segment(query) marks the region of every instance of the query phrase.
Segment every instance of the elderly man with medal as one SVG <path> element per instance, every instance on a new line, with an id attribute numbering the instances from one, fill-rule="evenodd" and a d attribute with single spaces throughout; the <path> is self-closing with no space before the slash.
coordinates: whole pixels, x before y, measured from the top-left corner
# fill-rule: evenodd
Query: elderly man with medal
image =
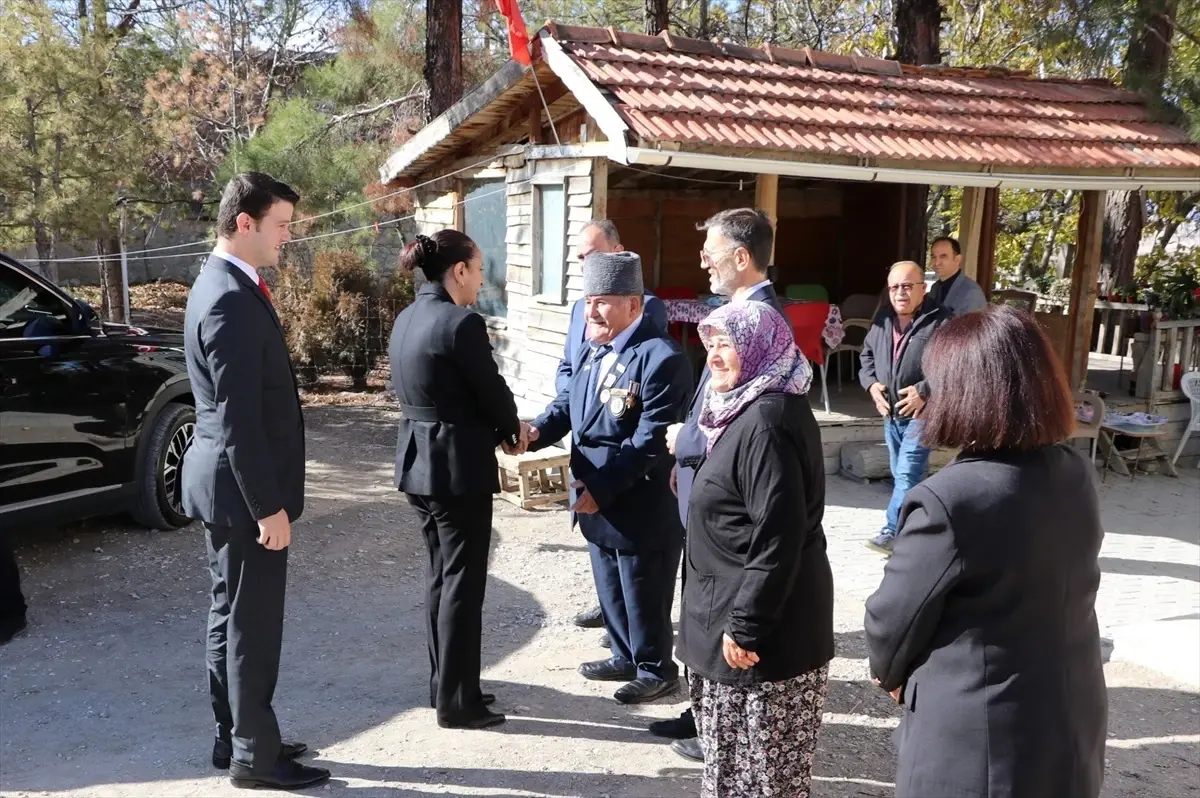
<path id="1" fill-rule="evenodd" d="M 642 261 L 634 252 L 596 253 L 587 256 L 583 269 L 588 344 L 578 348 L 570 377 L 542 415 L 531 424 L 529 449 L 536 450 L 571 435 L 572 519 L 588 542 L 594 578 L 612 648 L 612 657 L 580 665 L 581 675 L 590 680 L 626 682 L 613 696 L 621 703 L 637 704 L 673 694 L 679 690 L 679 671 L 672 655 L 671 605 L 682 548 L 683 530 L 670 484 L 673 459 L 666 447 L 666 428 L 682 420 L 692 388 L 690 368 L 676 344 L 643 315 Z"/>

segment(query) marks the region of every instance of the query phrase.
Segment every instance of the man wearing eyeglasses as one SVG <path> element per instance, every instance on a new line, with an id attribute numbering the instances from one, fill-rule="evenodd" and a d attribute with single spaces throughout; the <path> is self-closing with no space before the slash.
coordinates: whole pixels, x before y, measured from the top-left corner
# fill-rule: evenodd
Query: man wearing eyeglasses
<path id="1" fill-rule="evenodd" d="M 921 413 L 928 398 L 928 387 L 923 374 L 921 362 L 924 350 L 936 329 L 951 317 L 951 312 L 935 302 L 927 300 L 922 268 L 914 262 L 902 261 L 893 265 L 888 276 L 888 305 L 881 309 L 865 339 L 861 357 L 860 380 L 884 420 L 884 429 L 894 487 L 887 510 L 885 526 L 867 545 L 890 555 L 897 532 L 900 510 L 907 492 L 923 478 L 931 450 L 921 444 Z"/>

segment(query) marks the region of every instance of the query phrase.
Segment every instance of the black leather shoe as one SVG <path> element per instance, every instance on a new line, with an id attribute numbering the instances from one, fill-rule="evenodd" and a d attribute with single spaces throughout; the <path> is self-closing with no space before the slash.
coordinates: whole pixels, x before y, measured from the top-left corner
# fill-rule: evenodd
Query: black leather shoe
<path id="1" fill-rule="evenodd" d="M 245 772 L 236 767 L 230 769 L 230 782 L 232 786 L 242 788 L 267 788 L 283 790 L 292 790 L 301 789 L 321 783 L 331 777 L 328 770 L 301 764 L 289 759 L 281 759 L 270 772 L 260 775 L 253 775 Z"/>
<path id="2" fill-rule="evenodd" d="M 215 738 L 212 755 L 212 762 L 215 767 L 222 770 L 227 770 L 231 767 L 232 745 L 230 741 Z M 304 742 L 286 742 L 281 743 L 280 760 L 291 760 L 303 755 L 308 751 L 308 747 Z"/>
<path id="3" fill-rule="evenodd" d="M 629 665 L 623 668 L 616 665 L 609 659 L 599 661 L 587 662 L 579 665 L 579 672 L 587 679 L 595 681 L 629 681 L 636 678 L 636 667 Z"/>
<path id="4" fill-rule="evenodd" d="M 673 739 L 685 739 L 697 737 L 697 731 L 690 707 L 677 718 L 652 722 L 647 729 L 655 736 Z"/>
<path id="5" fill-rule="evenodd" d="M 599 640 L 599 646 L 606 649 L 610 649 L 612 648 L 610 635 L 606 632 L 602 634 Z"/>
<path id="6" fill-rule="evenodd" d="M 506 715 L 485 709 L 481 713 L 463 718 L 437 718 L 438 726 L 442 728 L 478 730 L 489 728 L 502 724 L 506 721 Z"/>
<path id="7" fill-rule="evenodd" d="M 671 750 L 683 757 L 691 761 L 704 762 L 703 752 L 697 736 L 689 738 L 674 740 L 670 745 Z"/>
<path id="8" fill-rule="evenodd" d="M 574 625 L 583 628 L 599 628 L 603 626 L 604 622 L 601 608 L 598 606 L 588 611 L 578 614 L 573 620 Z"/>
<path id="9" fill-rule="evenodd" d="M 496 698 L 494 694 L 490 693 L 481 693 L 482 703 L 485 706 L 489 706 L 495 703 Z M 431 699 L 430 706 L 431 709 L 436 709 L 436 702 Z"/>
<path id="10" fill-rule="evenodd" d="M 637 678 L 615 691 L 614 698 L 622 704 L 634 704 L 647 702 L 676 693 L 679 689 L 679 679 L 657 680 Z"/>

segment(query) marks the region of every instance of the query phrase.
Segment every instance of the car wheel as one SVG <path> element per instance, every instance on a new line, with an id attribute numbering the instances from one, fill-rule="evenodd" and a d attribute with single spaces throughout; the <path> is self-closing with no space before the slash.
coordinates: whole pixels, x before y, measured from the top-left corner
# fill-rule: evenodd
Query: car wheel
<path id="1" fill-rule="evenodd" d="M 137 524 L 154 529 L 177 529 L 191 522 L 182 510 L 182 491 L 181 470 L 183 455 L 191 441 L 195 426 L 195 410 L 188 405 L 169 403 L 161 410 L 148 429 L 148 438 L 139 472 L 141 476 L 136 502 L 132 514 Z"/>

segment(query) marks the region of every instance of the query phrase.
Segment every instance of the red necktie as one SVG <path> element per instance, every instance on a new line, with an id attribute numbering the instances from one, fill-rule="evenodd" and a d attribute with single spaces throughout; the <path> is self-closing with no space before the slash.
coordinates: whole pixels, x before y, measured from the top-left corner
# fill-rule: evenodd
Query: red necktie
<path id="1" fill-rule="evenodd" d="M 271 292 L 269 288 L 262 277 L 258 275 L 258 285 L 270 303 L 271 302 L 273 305 L 273 300 Z"/>

